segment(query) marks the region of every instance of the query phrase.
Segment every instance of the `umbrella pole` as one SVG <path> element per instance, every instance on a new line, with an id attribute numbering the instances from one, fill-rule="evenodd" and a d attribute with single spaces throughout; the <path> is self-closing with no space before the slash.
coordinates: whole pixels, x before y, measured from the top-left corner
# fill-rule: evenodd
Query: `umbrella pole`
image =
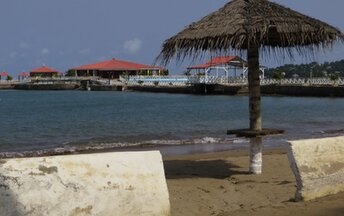
<path id="1" fill-rule="evenodd" d="M 257 45 L 250 44 L 248 50 L 247 54 L 248 64 L 248 73 L 249 95 L 249 103 L 250 125 L 250 130 L 258 131 L 262 131 L 261 107 L 261 96 L 260 83 L 259 60 L 259 46 Z M 262 137 L 255 137 L 250 139 L 250 163 L 249 172 L 255 174 L 262 174 Z"/>

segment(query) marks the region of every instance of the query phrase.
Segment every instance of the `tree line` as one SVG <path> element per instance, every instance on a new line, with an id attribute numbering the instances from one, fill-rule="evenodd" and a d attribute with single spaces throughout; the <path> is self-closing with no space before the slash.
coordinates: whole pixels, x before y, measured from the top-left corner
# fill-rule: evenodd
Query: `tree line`
<path id="1" fill-rule="evenodd" d="M 344 59 L 339 61 L 329 62 L 325 62 L 321 64 L 317 62 L 313 62 L 308 64 L 299 64 L 301 65 L 288 64 L 274 68 L 266 69 L 265 73 L 265 77 L 270 78 L 278 78 L 276 79 L 285 78 L 311 78 L 328 77 L 334 79 L 341 77 L 344 77 Z"/>

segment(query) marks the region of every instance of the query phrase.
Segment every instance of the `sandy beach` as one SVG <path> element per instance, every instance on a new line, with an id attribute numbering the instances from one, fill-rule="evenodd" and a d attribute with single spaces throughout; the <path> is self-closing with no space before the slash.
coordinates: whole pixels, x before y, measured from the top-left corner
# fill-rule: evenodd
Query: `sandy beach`
<path id="1" fill-rule="evenodd" d="M 235 215 L 301 215 L 313 215 L 317 216 L 324 215 L 344 215 L 344 193 L 339 194 L 307 202 L 294 202 L 293 200 L 296 189 L 294 176 L 290 168 L 286 152 L 282 149 L 266 150 L 263 157 L 263 175 L 249 175 L 247 171 L 248 169 L 248 156 L 246 151 L 237 151 L 169 157 L 164 157 L 165 172 L 170 195 L 171 211 L 171 216 L 216 215 L 220 216 Z"/>

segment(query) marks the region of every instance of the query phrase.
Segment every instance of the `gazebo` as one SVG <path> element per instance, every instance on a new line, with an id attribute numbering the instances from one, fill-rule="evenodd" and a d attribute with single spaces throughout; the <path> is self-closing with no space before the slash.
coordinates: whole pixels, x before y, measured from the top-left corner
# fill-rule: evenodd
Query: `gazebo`
<path id="1" fill-rule="evenodd" d="M 216 73 L 216 77 L 219 77 L 221 72 L 224 72 L 224 75 L 227 80 L 231 77 L 236 77 L 247 78 L 248 73 L 247 62 L 238 56 L 218 56 L 220 57 L 215 57 L 213 58 L 209 61 L 205 63 L 187 67 L 187 70 L 190 75 L 192 71 L 196 71 L 199 74 L 203 73 L 206 79 L 211 73 L 211 72 L 215 72 Z M 264 78 L 264 73 L 265 67 L 261 66 L 260 65 L 261 77 L 262 78 Z"/>
<path id="2" fill-rule="evenodd" d="M 1 72 L 0 75 L 0 79 L 1 81 L 2 77 L 8 77 L 9 76 L 8 72 Z"/>
<path id="3" fill-rule="evenodd" d="M 51 68 L 45 66 L 41 66 L 43 67 L 40 67 L 30 71 L 30 77 L 42 77 L 47 78 L 60 77 L 63 73 Z"/>
<path id="4" fill-rule="evenodd" d="M 113 58 L 109 60 L 86 65 L 81 66 L 73 68 L 69 70 L 69 76 L 94 76 L 111 79 L 118 79 L 122 75 L 126 74 L 127 75 L 167 75 L 168 71 L 162 67 L 152 66 L 131 62 Z"/>
<path id="5" fill-rule="evenodd" d="M 18 80 L 23 80 L 29 77 L 31 75 L 29 73 L 23 72 L 18 75 Z"/>

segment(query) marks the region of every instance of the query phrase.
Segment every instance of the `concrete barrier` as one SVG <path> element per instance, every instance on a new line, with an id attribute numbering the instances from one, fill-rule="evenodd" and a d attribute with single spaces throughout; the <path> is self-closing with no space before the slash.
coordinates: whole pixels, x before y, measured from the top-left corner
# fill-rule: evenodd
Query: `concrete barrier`
<path id="1" fill-rule="evenodd" d="M 0 216 L 16 215 L 39 216 L 60 216 L 94 215 L 101 216 L 118 215 L 123 216 L 142 215 L 147 216 L 155 215 L 160 216 L 169 215 L 170 209 L 168 191 L 165 178 L 162 159 L 159 152 L 127 152 L 94 154 L 59 156 L 0 160 Z"/>
<path id="2" fill-rule="evenodd" d="M 344 136 L 339 137 L 302 140 L 294 141 L 290 141 L 290 146 L 288 153 L 289 160 L 297 182 L 297 191 L 295 197 L 297 201 L 303 200 L 306 201 L 344 191 Z"/>

